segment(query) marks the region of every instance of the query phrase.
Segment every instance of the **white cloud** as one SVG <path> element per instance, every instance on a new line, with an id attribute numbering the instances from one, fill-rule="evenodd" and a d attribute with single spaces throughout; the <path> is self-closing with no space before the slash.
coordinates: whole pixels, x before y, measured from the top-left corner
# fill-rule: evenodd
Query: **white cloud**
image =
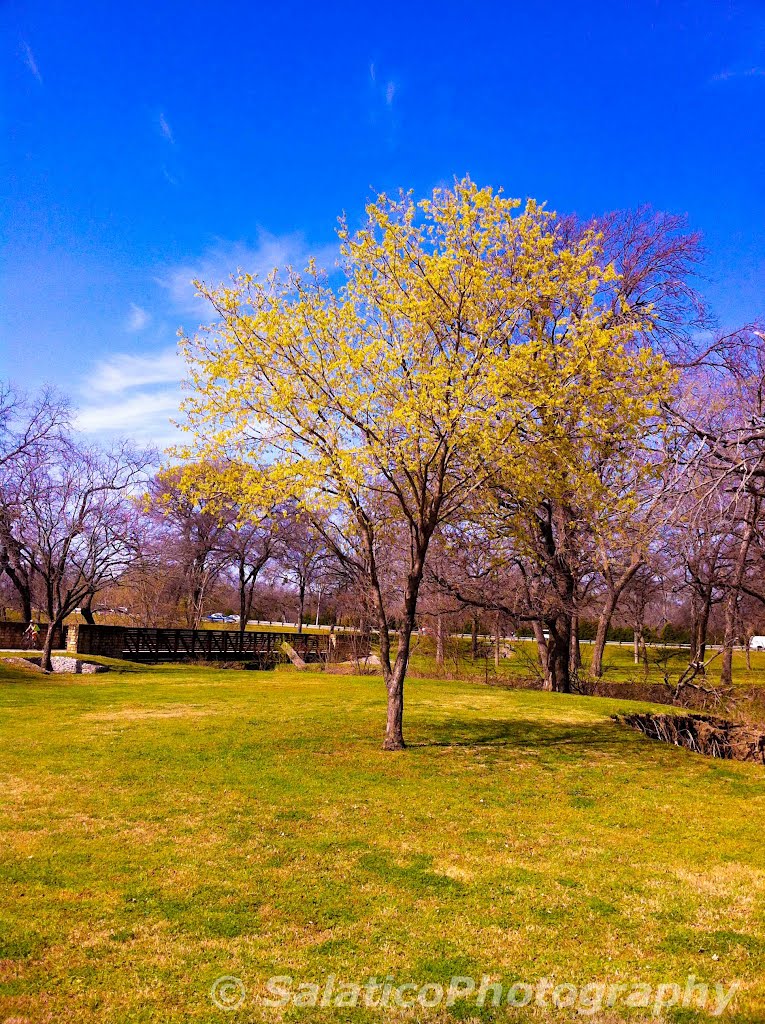
<path id="1" fill-rule="evenodd" d="M 209 314 L 207 302 L 196 295 L 192 280 L 199 280 L 214 286 L 227 283 L 240 269 L 264 279 L 273 269 L 290 265 L 302 271 L 312 255 L 320 267 L 331 270 L 339 254 L 337 245 L 310 247 L 300 233 L 278 236 L 262 231 L 255 246 L 222 241 L 210 248 L 196 261 L 174 267 L 158 278 L 158 282 L 167 290 L 172 304 L 177 313 L 191 317 Z"/>
<path id="2" fill-rule="evenodd" d="M 126 436 L 162 448 L 179 442 L 182 436 L 170 421 L 180 419 L 179 409 L 181 398 L 180 382 L 184 374 L 184 361 L 174 347 L 141 354 L 119 353 L 96 363 L 81 388 L 81 401 L 76 419 L 77 427 L 84 432 L 105 438 Z"/>
<path id="3" fill-rule="evenodd" d="M 169 422 L 180 418 L 179 408 L 182 398 L 180 383 L 185 374 L 185 364 L 175 346 L 158 345 L 151 351 L 143 344 L 140 351 L 116 353 L 97 361 L 83 379 L 77 424 L 83 432 L 105 438 L 128 436 L 141 442 L 167 447 L 183 440 L 184 435 Z M 262 232 L 254 246 L 237 243 L 220 242 L 193 261 L 169 269 L 158 281 L 165 290 L 168 308 L 155 307 L 153 317 L 141 306 L 132 304 L 126 324 L 127 329 L 138 333 L 151 323 L 157 341 L 182 318 L 198 321 L 211 318 L 204 302 L 195 297 L 192 279 L 201 279 L 216 286 L 241 269 L 264 277 L 276 267 L 292 265 L 301 270 L 312 254 L 320 266 L 331 269 L 338 257 L 338 246 L 310 248 L 300 234 L 277 236 Z"/>
<path id="4" fill-rule="evenodd" d="M 150 443 L 159 447 L 166 447 L 181 440 L 183 435 L 170 421 L 179 419 L 179 405 L 180 395 L 177 389 L 164 388 L 152 391 L 141 391 L 129 396 L 116 396 L 110 401 L 102 401 L 81 407 L 76 419 L 76 425 L 82 432 L 104 436 L 128 436 L 140 442 Z"/>
<path id="5" fill-rule="evenodd" d="M 166 140 L 172 144 L 174 144 L 174 137 L 173 132 L 163 112 L 161 112 L 159 116 L 159 128 L 161 133 Z"/>
<path id="6" fill-rule="evenodd" d="M 34 55 L 29 45 L 24 41 L 22 45 L 24 52 L 24 61 L 26 65 L 41 86 L 43 84 L 43 80 Z"/>
<path id="7" fill-rule="evenodd" d="M 97 363 L 88 378 L 87 384 L 88 392 L 103 394 L 118 394 L 139 387 L 172 383 L 178 384 L 184 375 L 184 363 L 177 350 L 174 347 L 150 354 L 117 354 Z"/>
<path id="8" fill-rule="evenodd" d="M 396 87 L 394 81 L 389 81 L 387 84 L 385 97 L 387 106 L 391 106 L 395 97 Z"/>
<path id="9" fill-rule="evenodd" d="M 137 332 L 141 331 L 147 327 L 151 320 L 151 315 L 143 308 L 133 303 L 131 303 L 131 310 L 126 323 L 126 329 L 130 332 Z"/>

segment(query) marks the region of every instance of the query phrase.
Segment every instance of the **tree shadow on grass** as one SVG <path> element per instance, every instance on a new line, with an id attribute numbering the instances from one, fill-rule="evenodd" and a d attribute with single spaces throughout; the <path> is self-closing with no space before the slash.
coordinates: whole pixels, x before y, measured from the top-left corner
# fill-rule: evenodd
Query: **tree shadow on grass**
<path id="1" fill-rule="evenodd" d="M 412 748 L 452 747 L 457 748 L 510 748 L 520 750 L 562 750 L 583 758 L 594 754 L 635 754 L 636 747 L 645 745 L 646 752 L 661 750 L 665 745 L 653 743 L 617 724 L 607 720 L 591 723 L 545 722 L 530 718 L 516 718 L 492 722 L 467 720 L 455 717 L 440 721 L 429 728 L 430 738 L 419 738 L 407 744 Z"/>

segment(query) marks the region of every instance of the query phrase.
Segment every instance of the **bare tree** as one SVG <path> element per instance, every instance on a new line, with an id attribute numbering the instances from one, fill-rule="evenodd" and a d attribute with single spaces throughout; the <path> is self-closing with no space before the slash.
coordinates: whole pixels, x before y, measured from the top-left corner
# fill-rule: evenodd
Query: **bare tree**
<path id="1" fill-rule="evenodd" d="M 700 232 L 689 230 L 686 216 L 654 210 L 649 205 L 635 209 L 610 212 L 594 219 L 587 225 L 601 234 L 603 262 L 613 266 L 619 275 L 612 297 L 612 314 L 617 319 L 627 319 L 638 325 L 641 335 L 660 349 L 673 366 L 695 365 L 707 355 L 708 347 L 696 340 L 712 323 L 710 313 L 694 282 L 706 253 Z"/>
<path id="2" fill-rule="evenodd" d="M 323 533 L 315 526 L 318 521 L 317 516 L 310 520 L 293 508 L 284 520 L 279 540 L 278 564 L 282 574 L 283 582 L 294 588 L 298 598 L 297 615 L 298 633 L 302 632 L 305 614 L 306 596 L 313 587 L 318 584 L 327 569 L 330 556 Z"/>
<path id="3" fill-rule="evenodd" d="M 19 498 L 25 474 L 45 460 L 53 457 L 63 449 L 70 418 L 69 403 L 52 388 L 45 388 L 37 396 L 29 397 L 9 384 L 0 382 L 0 574 L 5 573 L 19 596 L 23 621 L 30 622 L 33 616 L 33 582 L 17 536 L 17 518 L 22 507 Z"/>
<path id="4" fill-rule="evenodd" d="M 724 599 L 724 626 L 723 651 L 720 675 L 721 685 L 728 686 L 732 684 L 733 652 L 740 622 L 739 607 L 743 594 L 753 546 L 757 538 L 762 498 L 757 494 L 747 494 L 745 500 L 745 508 L 739 519 L 732 541 L 732 559 L 731 574 L 727 584 L 727 592 Z"/>
<path id="5" fill-rule="evenodd" d="M 222 509 L 216 496 L 208 497 L 199 489 L 185 489 L 182 485 L 182 471 L 176 467 L 161 471 L 149 485 L 146 507 L 159 532 L 159 542 L 163 548 L 163 557 L 176 565 L 179 585 L 184 589 L 180 597 L 184 605 L 187 626 L 199 629 L 210 590 L 234 558 L 227 532 L 231 519 L 230 510 Z"/>
<path id="6" fill-rule="evenodd" d="M 633 629 L 633 641 L 634 663 L 639 664 L 641 660 L 646 667 L 648 663 L 648 655 L 646 643 L 646 633 L 649 612 L 657 597 L 666 585 L 666 581 L 653 565 L 643 563 L 636 571 L 625 590 L 623 605 L 626 616 Z"/>
<path id="7" fill-rule="evenodd" d="M 140 452 L 123 443 L 107 450 L 85 447 L 70 440 L 54 460 L 25 459 L 15 493 L 18 504 L 13 536 L 30 575 L 39 585 L 49 622 L 42 650 L 42 666 L 50 670 L 53 639 L 64 621 L 86 598 L 119 579 L 132 562 L 135 552 L 136 509 L 131 497 L 142 483 L 153 456 L 148 452 Z"/>
<path id="8" fill-rule="evenodd" d="M 732 681 L 732 661 L 738 621 L 738 607 L 744 593 L 765 603 L 765 593 L 759 585 L 746 582 L 750 554 L 760 535 L 760 517 L 765 496 L 765 333 L 758 325 L 747 325 L 719 342 L 719 363 L 690 375 L 685 389 L 669 412 L 676 423 L 687 432 L 689 461 L 694 476 L 695 498 L 694 512 L 696 548 L 702 537 L 706 537 L 705 558 L 699 554 L 685 563 L 693 591 L 694 627 L 693 660 L 703 665 L 704 643 L 711 605 L 724 602 L 724 645 L 720 680 L 725 686 Z"/>
<path id="9" fill-rule="evenodd" d="M 53 388 L 44 388 L 36 397 L 30 397 L 6 382 L 0 382 L 0 469 L 5 469 L 21 458 L 33 452 L 39 457 L 43 451 L 58 447 L 69 426 L 70 420 L 70 409 L 68 401 Z"/>
<path id="10" fill-rule="evenodd" d="M 280 510 L 274 509 L 262 515 L 242 522 L 238 519 L 236 510 L 231 510 L 232 520 L 224 530 L 222 550 L 230 556 L 231 567 L 236 574 L 236 580 L 239 605 L 239 633 L 244 633 L 251 614 L 256 584 L 263 569 L 273 560 L 280 550 L 280 540 L 284 532 L 284 522 Z"/>

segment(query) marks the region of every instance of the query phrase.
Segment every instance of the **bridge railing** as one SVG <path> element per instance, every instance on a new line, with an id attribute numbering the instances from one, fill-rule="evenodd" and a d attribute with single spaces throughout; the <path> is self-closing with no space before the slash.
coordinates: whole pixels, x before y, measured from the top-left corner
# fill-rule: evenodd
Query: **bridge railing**
<path id="1" fill-rule="evenodd" d="M 243 632 L 229 630 L 81 625 L 67 628 L 67 648 L 72 652 L 115 657 L 138 662 L 189 661 L 244 661 L 269 666 L 286 659 L 281 648 L 285 640 L 303 660 L 310 663 L 323 661 L 337 662 L 369 655 L 369 636 L 362 634 L 351 635 L 319 634 L 247 630 Z"/>

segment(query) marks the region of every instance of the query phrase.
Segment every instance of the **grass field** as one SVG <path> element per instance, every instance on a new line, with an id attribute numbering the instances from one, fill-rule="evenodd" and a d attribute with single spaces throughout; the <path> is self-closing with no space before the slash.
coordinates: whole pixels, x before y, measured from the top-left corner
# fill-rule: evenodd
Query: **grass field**
<path id="1" fill-rule="evenodd" d="M 265 1008 L 265 980 L 277 974 L 319 983 L 331 973 L 349 984 L 390 975 L 398 982 L 447 982 L 452 975 L 576 984 L 684 983 L 690 973 L 704 982 L 742 985 L 724 1020 L 754 1024 L 765 1019 L 765 768 L 711 760 L 650 741 L 609 721 L 626 702 L 487 688 L 459 681 L 411 681 L 408 691 L 406 752 L 387 755 L 380 750 L 384 697 L 381 679 L 292 672 L 255 673 L 184 667 L 135 668 L 91 678 L 29 676 L 0 663 L 1 805 L 0 812 L 0 1022 L 50 1024 L 380 1020 L 384 1011 L 364 1008 Z M 583 1017 L 567 1010 L 477 1007 L 474 1000 L 385 1012 L 390 1020 L 617 1020 L 646 1018 L 647 1010 L 626 1011 L 616 995 L 616 1005 Z M 210 987 L 223 974 L 241 978 L 247 993 L 242 1008 L 226 1013 L 211 1002 Z M 706 1013 L 669 1006 L 663 1018 L 677 1022 L 713 1019 Z"/>

